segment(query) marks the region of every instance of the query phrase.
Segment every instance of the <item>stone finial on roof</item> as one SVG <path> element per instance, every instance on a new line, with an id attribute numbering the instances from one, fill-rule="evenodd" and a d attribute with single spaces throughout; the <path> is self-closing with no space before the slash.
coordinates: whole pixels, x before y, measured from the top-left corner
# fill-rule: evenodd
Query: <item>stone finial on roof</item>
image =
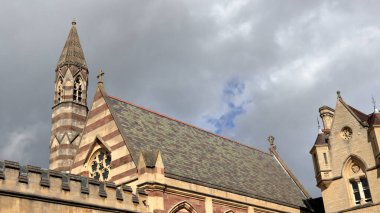
<path id="1" fill-rule="evenodd" d="M 97 74 L 98 82 L 99 83 L 103 83 L 103 79 L 104 71 L 103 73 L 102 69 L 100 69 L 98 75 Z"/>
<path id="2" fill-rule="evenodd" d="M 74 18 L 72 22 L 72 25 L 76 25 L 76 19 Z"/>
<path id="3" fill-rule="evenodd" d="M 268 139 L 267 139 L 270 145 L 270 149 L 276 149 L 276 145 L 274 144 L 274 140 L 275 140 L 274 136 L 269 136 Z"/>
<path id="4" fill-rule="evenodd" d="M 341 93 L 338 89 L 336 93 L 337 93 L 337 98 L 340 99 L 341 97 Z"/>

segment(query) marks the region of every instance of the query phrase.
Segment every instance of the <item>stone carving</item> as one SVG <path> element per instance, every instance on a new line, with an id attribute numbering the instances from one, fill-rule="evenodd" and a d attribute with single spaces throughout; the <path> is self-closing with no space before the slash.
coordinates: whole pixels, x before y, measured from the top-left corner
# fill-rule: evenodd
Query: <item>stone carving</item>
<path id="1" fill-rule="evenodd" d="M 360 169 L 360 167 L 358 165 L 354 164 L 353 164 L 351 168 L 354 173 L 358 173 Z"/>

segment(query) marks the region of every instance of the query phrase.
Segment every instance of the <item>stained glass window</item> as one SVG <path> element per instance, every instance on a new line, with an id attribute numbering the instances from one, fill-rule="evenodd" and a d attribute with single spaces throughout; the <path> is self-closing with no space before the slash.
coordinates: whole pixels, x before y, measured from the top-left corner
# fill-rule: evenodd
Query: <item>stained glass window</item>
<path id="1" fill-rule="evenodd" d="M 94 153 L 92 159 L 91 157 L 90 166 L 90 177 L 100 181 L 105 181 L 109 179 L 110 168 L 111 160 L 111 154 L 103 149 L 101 149 Z"/>

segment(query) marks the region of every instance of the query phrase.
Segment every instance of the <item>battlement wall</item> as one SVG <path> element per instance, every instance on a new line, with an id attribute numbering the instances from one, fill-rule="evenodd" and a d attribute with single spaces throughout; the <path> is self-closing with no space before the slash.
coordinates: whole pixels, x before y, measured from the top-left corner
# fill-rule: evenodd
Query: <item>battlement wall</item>
<path id="1" fill-rule="evenodd" d="M 0 161 L 0 205 L 1 211 L 8 212 L 105 212 L 145 212 L 146 208 L 144 204 L 147 195 L 143 189 L 136 189 L 136 194 L 133 194 L 132 188 L 128 186 L 118 187 L 112 182 L 100 182 L 94 179 L 51 170 L 44 170 L 39 167 L 29 166 L 23 166 L 16 162 L 8 161 Z"/>

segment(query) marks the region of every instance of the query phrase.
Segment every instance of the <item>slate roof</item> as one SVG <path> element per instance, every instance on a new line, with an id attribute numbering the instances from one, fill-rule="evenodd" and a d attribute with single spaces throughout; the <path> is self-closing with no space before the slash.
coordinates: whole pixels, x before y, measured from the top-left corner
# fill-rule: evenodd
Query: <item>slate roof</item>
<path id="1" fill-rule="evenodd" d="M 349 105 L 348 106 L 352 111 L 360 120 L 360 121 L 365 122 L 369 119 L 370 116 L 364 113 Z"/>
<path id="2" fill-rule="evenodd" d="M 375 125 L 380 125 L 380 114 L 379 112 L 375 112 L 368 114 L 366 114 L 351 106 L 342 101 L 342 102 L 357 118 L 361 123 L 362 125 L 371 127 Z"/>
<path id="3" fill-rule="evenodd" d="M 328 144 L 328 136 L 324 133 L 319 133 L 315 142 L 315 145 L 323 145 Z"/>
<path id="4" fill-rule="evenodd" d="M 349 105 L 348 106 L 362 122 L 370 127 L 378 125 L 380 125 L 380 114 L 379 112 L 375 112 L 368 114 L 368 115 L 360 111 Z"/>
<path id="5" fill-rule="evenodd" d="M 370 126 L 379 125 L 380 125 L 380 113 L 373 113 L 369 115 L 369 117 L 368 122 Z"/>
<path id="6" fill-rule="evenodd" d="M 124 138 L 135 163 L 137 163 L 141 151 L 144 155 L 150 152 L 156 153 L 156 150 L 160 150 L 165 168 L 165 176 L 171 178 L 194 183 L 243 195 L 257 198 L 290 206 L 304 206 L 303 201 L 305 197 L 300 190 L 278 162 L 272 155 L 238 143 L 214 134 L 132 104 L 109 96 L 107 102 Z"/>

